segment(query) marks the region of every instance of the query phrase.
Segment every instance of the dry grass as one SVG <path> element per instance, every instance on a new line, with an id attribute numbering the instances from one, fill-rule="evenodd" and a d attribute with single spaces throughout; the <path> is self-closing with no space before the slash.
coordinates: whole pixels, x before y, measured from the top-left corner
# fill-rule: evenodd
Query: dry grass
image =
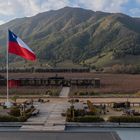
<path id="1" fill-rule="evenodd" d="M 58 96 L 61 90 L 61 87 L 52 87 L 54 88 L 48 87 L 29 87 L 25 86 L 27 87 L 23 87 L 13 88 L 9 89 L 10 96 L 11 95 L 48 95 L 50 92 L 50 90 L 52 94 Z M 0 94 L 2 95 L 6 95 L 6 87 L 1 87 L 0 90 Z"/>

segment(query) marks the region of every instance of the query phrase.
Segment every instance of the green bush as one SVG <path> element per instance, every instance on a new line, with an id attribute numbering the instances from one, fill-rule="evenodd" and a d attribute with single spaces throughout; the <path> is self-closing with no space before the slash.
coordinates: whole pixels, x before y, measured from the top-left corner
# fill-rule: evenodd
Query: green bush
<path id="1" fill-rule="evenodd" d="M 20 115 L 20 109 L 17 107 L 12 107 L 10 110 L 9 114 L 15 117 L 19 117 Z"/>
<path id="2" fill-rule="evenodd" d="M 140 117 L 136 116 L 110 116 L 108 120 L 110 122 L 119 122 L 132 123 L 140 123 Z"/>
<path id="3" fill-rule="evenodd" d="M 66 117 L 66 113 L 61 113 L 61 116 Z"/>
<path id="4" fill-rule="evenodd" d="M 27 119 L 31 117 L 33 115 L 31 114 L 33 113 L 29 112 L 25 114 L 25 116 Z"/>
<path id="5" fill-rule="evenodd" d="M 85 110 L 83 109 L 76 109 L 78 110 L 74 110 L 75 116 L 84 116 L 85 114 Z"/>
<path id="6" fill-rule="evenodd" d="M 85 96 L 88 95 L 88 92 L 79 92 L 80 97 L 81 96 Z"/>
<path id="7" fill-rule="evenodd" d="M 73 122 L 72 118 L 69 116 L 67 116 L 66 119 L 67 122 Z"/>
<path id="8" fill-rule="evenodd" d="M 92 111 L 88 111 L 87 110 L 86 115 L 96 115 L 96 112 Z"/>
<path id="9" fill-rule="evenodd" d="M 3 109 L 7 109 L 7 108 L 4 104 Z"/>
<path id="10" fill-rule="evenodd" d="M 27 116 L 20 116 L 18 119 L 19 122 L 24 122 L 28 119 Z"/>
<path id="11" fill-rule="evenodd" d="M 4 116 L 0 116 L 0 122 L 25 122 L 27 120 L 27 116 L 23 117 L 24 116 L 16 117 L 8 115 L 2 115 Z"/>
<path id="12" fill-rule="evenodd" d="M 79 102 L 79 99 L 75 99 L 75 102 Z"/>
<path id="13" fill-rule="evenodd" d="M 22 122 L 26 121 L 29 117 L 31 117 L 32 114 L 31 114 L 33 110 L 34 109 L 30 109 L 26 110 L 26 111 L 24 115 L 25 116 L 20 116 L 20 111 L 17 107 L 13 107 L 13 109 L 12 107 L 9 113 L 11 115 L 0 115 L 0 122 Z"/>
<path id="14" fill-rule="evenodd" d="M 1 115 L 0 118 L 0 122 L 18 122 L 19 121 L 18 118 L 17 118 L 13 116 L 5 115 Z"/>
<path id="15" fill-rule="evenodd" d="M 105 120 L 103 118 L 96 116 L 85 116 L 81 117 L 77 117 L 73 120 L 76 122 L 103 122 Z"/>
<path id="16" fill-rule="evenodd" d="M 30 108 L 26 110 L 25 109 L 25 113 L 31 113 L 36 109 L 34 108 Z"/>

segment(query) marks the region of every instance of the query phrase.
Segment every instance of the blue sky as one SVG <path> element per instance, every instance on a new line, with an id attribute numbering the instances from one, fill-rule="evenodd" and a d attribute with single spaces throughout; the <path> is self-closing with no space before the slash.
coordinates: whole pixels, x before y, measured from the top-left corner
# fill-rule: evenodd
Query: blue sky
<path id="1" fill-rule="evenodd" d="M 115 12 L 121 12 L 131 16 L 138 17 L 140 17 L 140 0 L 0 0 L 0 24 L 2 24 L 16 18 L 27 17 L 32 16 L 38 13 L 46 11 L 59 9 L 64 7 L 67 6 L 75 7 L 79 7 L 92 10 L 95 11 Z"/>

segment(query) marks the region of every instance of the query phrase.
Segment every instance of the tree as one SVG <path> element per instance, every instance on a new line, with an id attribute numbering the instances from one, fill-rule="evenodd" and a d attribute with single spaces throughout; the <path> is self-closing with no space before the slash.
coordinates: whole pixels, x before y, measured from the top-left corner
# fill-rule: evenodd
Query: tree
<path id="1" fill-rule="evenodd" d="M 11 99 L 16 103 L 18 98 L 20 97 L 18 95 L 14 95 Z"/>

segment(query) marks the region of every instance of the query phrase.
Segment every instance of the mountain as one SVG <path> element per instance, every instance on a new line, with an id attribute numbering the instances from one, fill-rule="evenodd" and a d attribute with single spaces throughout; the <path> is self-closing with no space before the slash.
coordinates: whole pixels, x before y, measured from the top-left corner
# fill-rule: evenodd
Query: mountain
<path id="1" fill-rule="evenodd" d="M 33 50 L 37 55 L 38 59 L 38 63 L 46 63 L 52 66 L 57 66 L 57 64 L 66 63 L 69 61 L 74 64 L 82 65 L 87 66 L 87 65 L 99 67 L 106 67 L 111 66 L 117 64 L 127 64 L 140 65 L 139 61 L 140 59 L 140 18 L 133 18 L 129 16 L 125 15 L 121 13 L 106 13 L 98 11 L 96 12 L 79 8 L 66 7 L 58 10 L 54 10 L 38 14 L 32 17 L 27 17 L 13 20 L 5 24 L 0 26 L 0 48 L 1 52 L 0 54 L 1 58 L 1 63 L 4 63 L 5 50 L 6 34 L 6 29 L 9 28 L 27 43 Z M 10 62 L 19 62 L 23 59 L 13 55 L 10 55 Z"/>

